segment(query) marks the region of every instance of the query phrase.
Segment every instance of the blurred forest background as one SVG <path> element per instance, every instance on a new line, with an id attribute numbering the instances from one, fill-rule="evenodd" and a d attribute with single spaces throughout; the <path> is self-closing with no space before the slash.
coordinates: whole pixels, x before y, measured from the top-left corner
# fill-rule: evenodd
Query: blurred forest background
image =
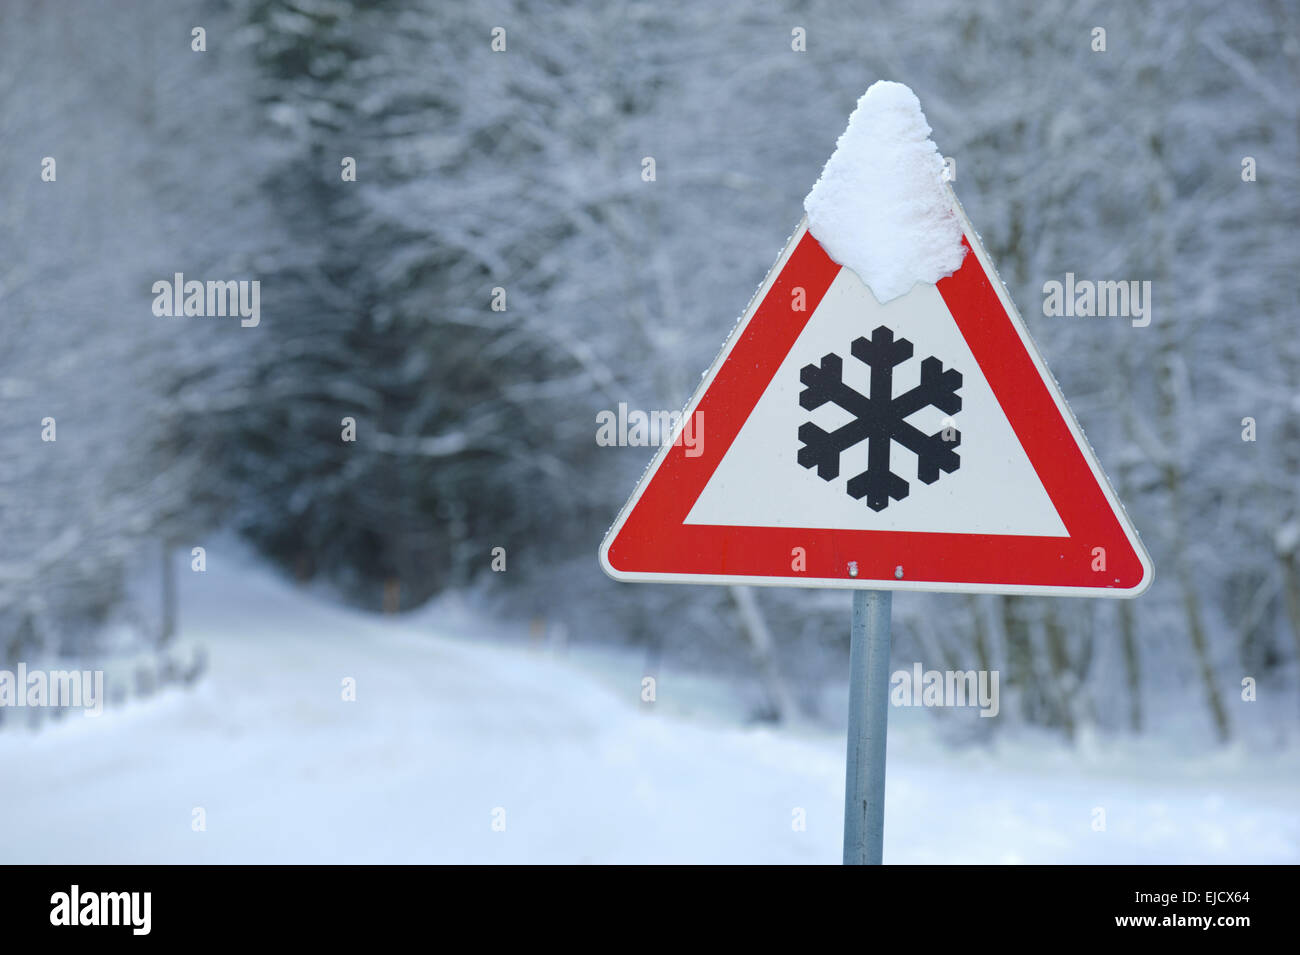
<path id="1" fill-rule="evenodd" d="M 617 585 L 599 572 L 595 549 L 653 450 L 596 446 L 601 409 L 680 409 L 802 214 L 801 205 L 858 97 L 875 79 L 901 80 L 917 91 L 961 198 L 1153 557 L 1157 581 L 1137 602 L 905 594 L 895 600 L 895 662 L 1002 670 L 1004 720 L 970 720 L 976 733 L 1019 721 L 1074 735 L 1084 727 L 1141 732 L 1192 722 L 1208 741 L 1242 732 L 1241 679 L 1300 714 L 1300 318 L 1298 311 L 1300 8 L 1295 2 L 924 2 L 744 4 L 275 0 L 103 3 L 5 0 L 0 18 L 0 662 L 109 653 L 107 633 L 162 647 L 185 618 L 166 593 L 208 535 L 235 530 L 288 574 L 360 607 L 405 612 L 445 592 L 468 592 L 493 612 L 565 631 L 570 640 L 616 642 L 752 683 L 755 713 L 784 720 L 816 715 L 816 687 L 846 668 L 849 599 L 845 593 Z M 1042 284 L 1075 276 L 1153 282 L 1154 320 L 1042 318 Z M 155 317 L 151 284 L 179 272 L 190 278 L 261 281 L 261 320 Z M 508 572 L 491 572 L 492 548 L 506 547 Z M 356 418 L 357 442 L 341 442 L 341 418 Z M 57 181 L 42 181 L 43 158 L 57 160 Z M 42 441 L 44 418 L 56 419 L 57 441 Z M 356 182 L 342 179 L 343 157 L 355 158 Z M 1257 181 L 1243 181 L 1243 158 L 1256 160 Z"/>

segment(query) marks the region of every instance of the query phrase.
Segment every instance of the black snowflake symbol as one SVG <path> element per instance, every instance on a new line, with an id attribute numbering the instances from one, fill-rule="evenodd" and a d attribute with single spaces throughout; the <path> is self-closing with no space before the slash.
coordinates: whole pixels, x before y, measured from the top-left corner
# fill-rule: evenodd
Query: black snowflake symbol
<path id="1" fill-rule="evenodd" d="M 893 369 L 913 357 L 913 344 L 906 339 L 895 340 L 892 330 L 882 325 L 873 330 L 871 339 L 860 337 L 851 343 L 851 355 L 870 368 L 870 395 L 864 396 L 842 381 L 842 358 L 834 353 L 823 356 L 819 365 L 808 364 L 801 369 L 800 406 L 810 411 L 830 402 L 850 413 L 855 419 L 830 433 L 809 422 L 801 425 L 797 435 L 804 446 L 798 450 L 798 463 L 807 468 L 816 468 L 819 477 L 829 482 L 839 476 L 841 452 L 868 440 L 868 469 L 848 480 L 847 491 L 855 500 L 865 498 L 869 507 L 877 512 L 908 495 L 909 483 L 889 469 L 893 441 L 916 453 L 918 477 L 925 484 L 934 484 L 942 473 L 957 471 L 961 461 L 955 449 L 960 443 L 960 432 L 950 427 L 928 436 L 904 420 L 921 409 L 932 406 L 951 416 L 961 410 L 962 375 L 954 369 L 944 370 L 940 360 L 932 356 L 922 361 L 920 385 L 893 397 Z"/>

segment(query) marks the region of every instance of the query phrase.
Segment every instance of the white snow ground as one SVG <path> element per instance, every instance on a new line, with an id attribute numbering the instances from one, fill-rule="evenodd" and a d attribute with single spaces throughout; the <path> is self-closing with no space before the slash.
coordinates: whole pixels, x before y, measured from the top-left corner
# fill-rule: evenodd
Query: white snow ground
<path id="1" fill-rule="evenodd" d="M 36 733 L 9 726 L 0 737 L 0 862 L 119 863 L 172 862 L 645 862 L 834 863 L 840 859 L 844 737 L 818 729 L 782 730 L 746 727 L 719 711 L 701 715 L 699 701 L 729 693 L 722 685 L 660 673 L 659 703 L 641 704 L 639 658 L 606 653 L 558 653 L 480 635 L 487 627 L 468 613 L 440 610 L 387 619 L 341 610 L 260 570 L 221 571 L 222 557 L 210 549 L 208 574 L 182 574 L 185 638 L 207 644 L 212 665 L 200 685 L 108 710 L 99 720 L 73 715 Z M 958 751 L 938 743 L 929 714 L 895 709 L 891 714 L 885 857 L 887 862 L 1125 862 L 1204 863 L 1300 861 L 1300 763 L 1294 751 L 1264 756 L 1233 747 L 1195 758 L 1171 756 L 1166 743 L 1092 741 L 1072 750 L 1041 736 Z M 342 702 L 339 684 L 346 675 L 357 679 L 357 703 Z M 207 831 L 191 830 L 193 807 L 205 809 Z M 1092 829 L 1096 806 L 1106 810 L 1106 831 Z M 505 831 L 493 831 L 493 811 L 505 809 Z M 792 826 L 796 808 L 806 811 L 806 830 Z M 673 700 L 684 686 L 695 702 Z"/>

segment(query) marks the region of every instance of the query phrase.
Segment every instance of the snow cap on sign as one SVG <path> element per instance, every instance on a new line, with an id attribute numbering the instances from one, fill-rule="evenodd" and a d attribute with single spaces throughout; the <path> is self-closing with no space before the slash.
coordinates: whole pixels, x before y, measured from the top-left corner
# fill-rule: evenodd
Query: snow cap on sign
<path id="1" fill-rule="evenodd" d="M 931 131 L 915 94 L 904 84 L 878 80 L 861 96 L 821 175 L 804 202 L 810 232 L 834 261 L 854 271 L 882 304 L 907 293 L 916 282 L 934 283 L 956 271 L 963 259 L 962 229 L 943 181 L 944 161 L 929 135 Z"/>

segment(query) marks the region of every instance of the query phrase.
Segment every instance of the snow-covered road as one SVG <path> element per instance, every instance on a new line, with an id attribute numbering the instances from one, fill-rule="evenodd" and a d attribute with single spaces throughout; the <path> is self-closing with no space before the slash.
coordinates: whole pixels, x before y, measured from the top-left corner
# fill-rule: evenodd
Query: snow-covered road
<path id="1" fill-rule="evenodd" d="M 184 636 L 208 647 L 211 669 L 191 692 L 174 690 L 91 719 L 74 715 L 35 734 L 10 725 L 0 736 L 0 862 L 122 863 L 127 862 L 838 862 L 841 838 L 843 738 L 817 729 L 781 730 L 684 717 L 667 707 L 643 705 L 634 664 L 622 681 L 578 654 L 567 657 L 475 635 L 461 618 L 440 627 L 436 613 L 384 619 L 341 610 L 259 571 L 215 572 L 184 576 Z M 885 858 L 892 862 L 1300 862 L 1300 769 L 1295 754 L 1261 757 L 1231 748 L 1190 761 L 1168 757 L 1159 742 L 1116 744 L 1093 741 L 1073 750 L 1038 740 L 954 752 L 938 744 L 925 714 L 894 710 L 890 744 Z M 342 700 L 341 684 L 356 679 L 356 702 Z M 205 831 L 191 828 L 196 807 L 205 815 Z M 1094 829 L 1095 809 L 1105 809 L 1105 831 Z"/>

